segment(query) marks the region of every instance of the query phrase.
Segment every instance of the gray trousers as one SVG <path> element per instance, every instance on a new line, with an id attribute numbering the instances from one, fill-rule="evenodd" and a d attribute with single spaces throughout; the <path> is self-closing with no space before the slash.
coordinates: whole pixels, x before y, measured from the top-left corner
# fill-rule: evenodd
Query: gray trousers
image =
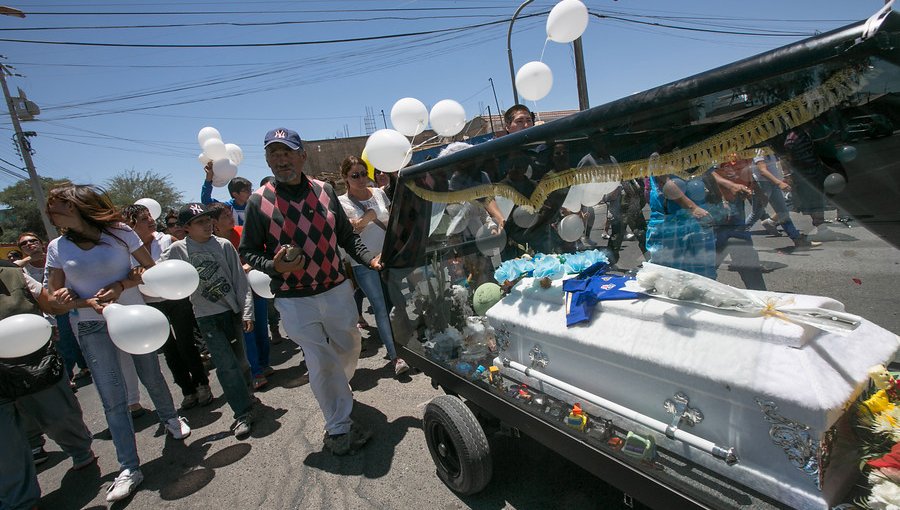
<path id="1" fill-rule="evenodd" d="M 46 434 L 59 445 L 61 449 L 71 457 L 76 464 L 91 458 L 91 435 L 83 421 L 80 405 L 68 385 L 68 380 L 64 375 L 57 384 L 42 391 L 13 400 L 0 399 L 0 492 L 0 508 L 16 510 L 33 508 L 37 504 L 41 494 L 32 457 L 28 434 L 25 429 L 25 414 L 33 419 Z"/>

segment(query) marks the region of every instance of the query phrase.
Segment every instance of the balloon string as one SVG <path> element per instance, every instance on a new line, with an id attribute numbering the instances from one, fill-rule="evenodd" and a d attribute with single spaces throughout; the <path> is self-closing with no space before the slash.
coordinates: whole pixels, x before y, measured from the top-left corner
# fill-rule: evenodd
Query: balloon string
<path id="1" fill-rule="evenodd" d="M 412 136 L 410 141 L 411 145 L 414 145 L 414 140 L 418 133 Z M 417 123 L 416 131 L 418 131 L 418 127 L 423 125 L 422 121 Z"/>
<path id="2" fill-rule="evenodd" d="M 419 145 L 413 146 L 411 150 L 413 150 L 417 149 L 426 144 L 440 137 L 438 136 L 440 135 L 436 135 L 420 143 Z"/>
<path id="3" fill-rule="evenodd" d="M 544 45 L 542 49 L 539 61 L 543 62 L 544 53 L 545 53 L 547 47 L 550 40 L 549 36 L 545 41 Z"/>

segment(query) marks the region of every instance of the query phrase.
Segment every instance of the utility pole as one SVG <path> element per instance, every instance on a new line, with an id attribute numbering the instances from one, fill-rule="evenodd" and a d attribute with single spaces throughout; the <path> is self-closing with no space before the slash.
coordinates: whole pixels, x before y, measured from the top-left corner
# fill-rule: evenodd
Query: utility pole
<path id="1" fill-rule="evenodd" d="M 495 103 L 497 108 L 498 114 L 501 118 L 501 128 L 503 127 L 503 123 L 502 119 L 503 111 L 500 107 L 496 92 L 492 78 L 493 77 L 489 77 L 489 81 L 492 89 L 495 100 Z"/>
<path id="2" fill-rule="evenodd" d="M 58 236 L 57 230 L 50 220 L 45 207 L 46 201 L 39 177 L 36 171 L 31 155 L 29 143 L 23 133 L 16 109 L 9 92 L 6 80 L 6 73 L 13 74 L 2 64 L 0 64 L 0 81 L 15 133 L 15 137 L 28 173 L 35 201 L 41 216 L 48 239 L 52 239 Z"/>
<path id="3" fill-rule="evenodd" d="M 577 88 L 579 104 L 579 110 L 583 111 L 589 108 L 588 92 L 585 74 L 584 55 L 583 51 L 582 38 L 578 37 L 573 43 L 575 62 Z"/>

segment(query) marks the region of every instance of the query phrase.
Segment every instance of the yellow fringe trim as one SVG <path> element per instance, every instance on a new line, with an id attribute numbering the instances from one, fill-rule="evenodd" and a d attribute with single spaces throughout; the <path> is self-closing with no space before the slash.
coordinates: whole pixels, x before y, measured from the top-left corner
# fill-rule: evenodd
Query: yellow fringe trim
<path id="1" fill-rule="evenodd" d="M 518 205 L 539 209 L 553 191 L 580 184 L 611 182 L 618 182 L 647 176 L 672 174 L 684 178 L 690 177 L 689 170 L 699 167 L 709 167 L 726 160 L 731 153 L 737 153 L 740 159 L 749 159 L 758 155 L 758 149 L 750 149 L 786 131 L 808 122 L 837 106 L 855 92 L 859 85 L 857 70 L 848 68 L 837 72 L 819 86 L 795 98 L 777 105 L 760 114 L 729 129 L 690 146 L 644 160 L 634 161 L 571 169 L 545 176 L 537 185 L 531 197 L 526 197 L 508 185 L 497 183 L 448 192 L 438 192 L 421 188 L 411 181 L 405 184 L 421 199 L 433 202 L 451 203 L 469 201 L 487 197 L 502 196 Z M 764 148 L 764 154 L 772 154 L 771 149 Z"/>

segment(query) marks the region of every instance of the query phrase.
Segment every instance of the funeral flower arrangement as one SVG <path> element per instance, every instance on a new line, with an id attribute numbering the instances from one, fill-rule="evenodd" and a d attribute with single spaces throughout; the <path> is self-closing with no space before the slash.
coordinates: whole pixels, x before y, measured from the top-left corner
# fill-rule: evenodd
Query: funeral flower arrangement
<path id="1" fill-rule="evenodd" d="M 857 502 L 866 508 L 877 509 L 900 509 L 900 393 L 897 381 L 881 364 L 870 369 L 871 390 L 865 393 L 857 409 L 857 431 L 861 441 L 862 449 L 861 468 L 867 475 L 869 493 L 865 500 Z"/>
<path id="2" fill-rule="evenodd" d="M 513 282 L 523 276 L 534 277 L 536 282 L 543 278 L 556 279 L 562 278 L 567 274 L 577 274 L 598 262 L 608 262 L 607 256 L 599 250 L 592 250 L 579 252 L 562 254 L 549 254 L 537 253 L 532 257 L 524 256 L 520 258 L 505 261 L 495 270 L 494 277 L 498 283 Z"/>

